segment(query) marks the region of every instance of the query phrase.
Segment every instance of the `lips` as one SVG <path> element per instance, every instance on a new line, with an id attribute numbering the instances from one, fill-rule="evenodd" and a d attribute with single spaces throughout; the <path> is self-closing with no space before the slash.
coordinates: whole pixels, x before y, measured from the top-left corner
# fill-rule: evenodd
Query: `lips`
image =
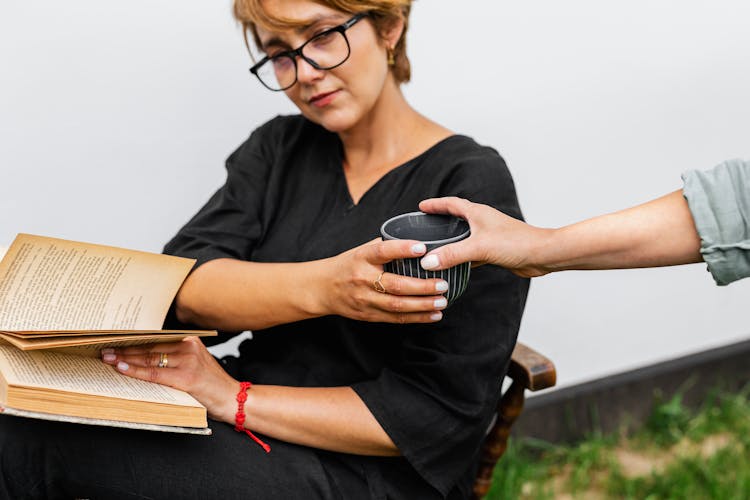
<path id="1" fill-rule="evenodd" d="M 329 103 L 334 97 L 338 93 L 338 89 L 333 91 L 320 93 L 315 95 L 308 100 L 309 104 L 317 106 L 323 106 Z"/>

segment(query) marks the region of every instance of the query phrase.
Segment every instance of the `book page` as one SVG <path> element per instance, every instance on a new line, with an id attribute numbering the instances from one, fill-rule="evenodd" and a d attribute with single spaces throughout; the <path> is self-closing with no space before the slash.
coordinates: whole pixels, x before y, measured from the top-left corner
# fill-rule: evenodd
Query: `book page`
<path id="1" fill-rule="evenodd" d="M 0 334 L 6 334 L 21 338 L 54 338 L 89 336 L 119 336 L 126 335 L 130 337 L 171 335 L 194 336 L 204 337 L 207 336 L 218 336 L 218 330 L 201 330 L 193 329 L 189 330 L 165 329 L 159 329 L 157 330 L 42 330 L 0 330 Z"/>
<path id="2" fill-rule="evenodd" d="M 1 246 L 0 247 L 0 259 L 1 261 L 7 251 L 7 247 Z"/>
<path id="3" fill-rule="evenodd" d="M 170 387 L 131 378 L 117 372 L 114 367 L 104 364 L 101 359 L 47 351 L 22 351 L 4 343 L 0 343 L 0 370 L 9 385 L 46 388 L 62 391 L 117 398 L 198 407 L 202 406 L 189 394 Z"/>
<path id="4" fill-rule="evenodd" d="M 160 329 L 172 300 L 195 262 L 191 259 L 19 233 L 0 263 L 0 329 L 9 330 Z"/>
<path id="5" fill-rule="evenodd" d="M 22 350 L 55 349 L 66 347 L 74 347 L 85 350 L 90 350 L 98 355 L 100 350 L 105 347 L 118 347 L 180 341 L 189 335 L 179 333 L 173 334 L 143 335 L 106 335 L 100 336 L 90 335 L 55 337 L 42 337 L 28 338 L 0 332 L 0 338 Z"/>

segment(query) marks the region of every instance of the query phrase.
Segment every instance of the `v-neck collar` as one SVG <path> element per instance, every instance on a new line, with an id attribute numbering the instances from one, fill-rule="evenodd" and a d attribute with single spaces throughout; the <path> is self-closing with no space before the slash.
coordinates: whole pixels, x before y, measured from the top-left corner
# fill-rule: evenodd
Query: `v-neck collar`
<path id="1" fill-rule="evenodd" d="M 337 173 L 347 208 L 353 209 L 361 205 L 371 194 L 374 191 L 390 177 L 406 169 L 410 168 L 413 164 L 421 162 L 427 157 L 431 155 L 446 143 L 456 139 L 466 137 L 460 134 L 453 134 L 440 140 L 421 153 L 392 168 L 372 184 L 362 195 L 357 203 L 354 203 L 344 170 L 343 163 L 343 146 L 337 134 L 332 133 L 332 137 L 336 142 L 337 146 L 336 150 L 337 152 L 336 156 L 332 159 L 333 165 Z"/>

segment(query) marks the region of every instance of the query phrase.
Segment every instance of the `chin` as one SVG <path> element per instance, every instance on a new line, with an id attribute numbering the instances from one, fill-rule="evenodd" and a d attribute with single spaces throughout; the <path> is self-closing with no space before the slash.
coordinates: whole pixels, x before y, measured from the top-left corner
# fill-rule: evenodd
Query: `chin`
<path id="1" fill-rule="evenodd" d="M 357 122 L 355 116 L 351 113 L 331 110 L 330 112 L 304 113 L 307 118 L 323 127 L 327 130 L 334 133 L 339 133 L 344 132 L 352 128 Z"/>

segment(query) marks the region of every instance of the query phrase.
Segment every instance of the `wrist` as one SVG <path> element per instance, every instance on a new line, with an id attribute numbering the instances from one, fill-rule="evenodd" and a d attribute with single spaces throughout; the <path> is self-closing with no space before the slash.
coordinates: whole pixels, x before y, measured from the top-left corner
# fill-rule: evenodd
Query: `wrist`
<path id="1" fill-rule="evenodd" d="M 249 429 L 250 425 L 246 424 L 247 416 L 247 409 L 248 393 L 253 385 L 250 382 L 245 381 L 238 383 L 238 392 L 236 397 L 237 405 L 237 410 L 235 414 L 235 420 L 234 425 L 235 431 L 243 433 L 249 437 L 265 450 L 267 453 L 270 452 L 270 446 L 259 438 Z"/>
<path id="2" fill-rule="evenodd" d="M 209 417 L 218 421 L 234 425 L 237 408 L 236 396 L 239 389 L 239 382 L 231 378 L 231 382 L 228 382 L 221 391 L 215 391 L 215 400 L 209 404 L 206 405 Z"/>
<path id="3" fill-rule="evenodd" d="M 300 300 L 300 305 L 304 315 L 311 318 L 323 316 L 327 315 L 331 313 L 330 309 L 327 305 L 327 291 L 326 284 L 330 283 L 330 274 L 328 271 L 333 261 L 329 258 L 309 262 L 305 264 L 308 268 L 302 280 L 300 287 L 301 291 Z"/>
<path id="4" fill-rule="evenodd" d="M 524 267 L 530 270 L 531 277 L 540 276 L 565 269 L 564 268 L 560 253 L 563 243 L 560 229 L 540 228 L 533 228 L 538 234 L 534 237 L 528 239 L 531 242 L 530 247 L 526 253 L 526 262 Z"/>

